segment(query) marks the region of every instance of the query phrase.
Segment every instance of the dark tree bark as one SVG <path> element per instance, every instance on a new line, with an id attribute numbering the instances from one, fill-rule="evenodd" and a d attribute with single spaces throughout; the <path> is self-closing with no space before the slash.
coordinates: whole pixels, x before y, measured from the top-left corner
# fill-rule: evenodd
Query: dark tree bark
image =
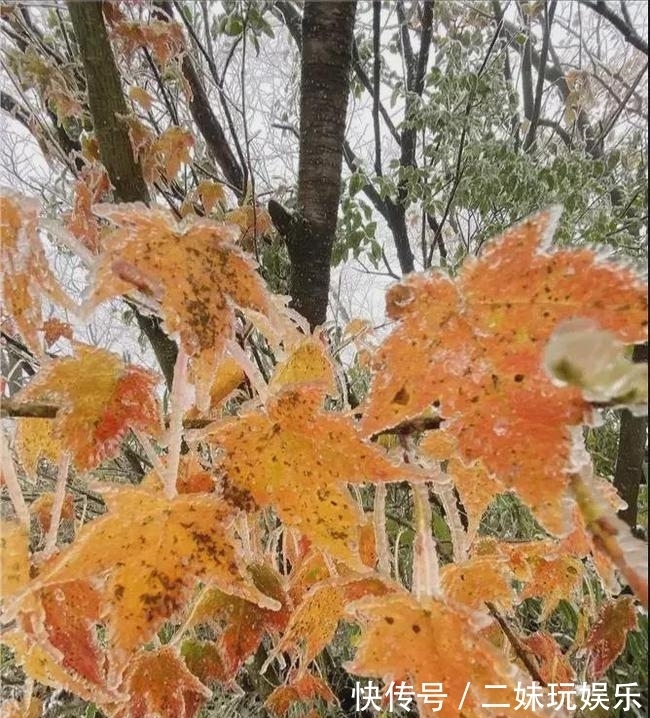
<path id="1" fill-rule="evenodd" d="M 286 238 L 291 265 L 290 274 L 290 291 L 293 306 L 307 319 L 312 328 L 325 322 L 330 280 L 330 262 L 336 227 L 341 184 L 341 169 L 349 86 L 349 77 L 356 2 L 309 2 L 305 4 L 302 26 L 301 98 L 300 109 L 300 151 L 298 185 L 298 213 L 289 221 L 277 205 L 271 205 L 270 209 L 280 231 Z"/>
<path id="2" fill-rule="evenodd" d="M 638 512 L 638 500 L 639 490 L 643 477 L 643 465 L 646 454 L 647 428 L 647 416 L 634 416 L 631 412 L 624 410 L 621 417 L 618 452 L 614 480 L 614 485 L 628 506 L 617 514 L 632 528 L 636 527 Z M 639 345 L 634 348 L 633 359 L 639 362 L 648 362 L 648 345 Z"/>
<path id="3" fill-rule="evenodd" d="M 120 77 L 105 26 L 100 2 L 79 2 L 69 0 L 68 7 L 86 77 L 88 101 L 102 161 L 114 187 L 115 199 L 124 202 L 149 202 L 149 193 L 139 164 L 135 161 L 127 127 L 118 117 L 129 114 L 122 91 Z M 149 339 L 168 386 L 171 386 L 177 351 L 176 344 L 162 331 L 159 319 L 136 313 L 136 318 L 141 329 Z"/>

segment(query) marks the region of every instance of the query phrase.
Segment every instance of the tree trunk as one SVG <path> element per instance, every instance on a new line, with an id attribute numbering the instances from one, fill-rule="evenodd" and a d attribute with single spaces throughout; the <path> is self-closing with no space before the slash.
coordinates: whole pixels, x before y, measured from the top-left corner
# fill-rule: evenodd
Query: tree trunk
<path id="1" fill-rule="evenodd" d="M 647 430 L 647 416 L 635 416 L 625 409 L 621 416 L 618 452 L 614 480 L 614 484 L 621 497 L 626 503 L 627 507 L 619 512 L 619 517 L 627 523 L 632 529 L 636 528 L 638 512 L 638 497 L 640 485 L 643 479 L 643 465 L 646 454 Z M 635 346 L 633 356 L 635 362 L 648 362 L 648 344 Z"/>
<path id="2" fill-rule="evenodd" d="M 124 202 L 149 202 L 149 193 L 139 164 L 135 161 L 127 127 L 118 117 L 129 114 L 122 91 L 120 77 L 105 26 L 100 2 L 81 2 L 69 0 L 68 8 L 84 68 L 86 78 L 89 106 L 100 151 L 100 156 L 114 188 L 115 199 Z M 177 351 L 176 344 L 162 331 L 159 320 L 155 317 L 145 316 L 136 311 L 136 318 L 141 329 L 150 341 L 168 386 L 171 387 Z"/>
<path id="3" fill-rule="evenodd" d="M 290 291 L 293 306 L 307 319 L 312 328 L 325 322 L 329 290 L 331 253 L 335 235 L 341 184 L 341 169 L 349 86 L 349 77 L 356 2 L 305 2 L 302 26 L 302 46 L 300 122 L 300 150 L 298 188 L 299 215 L 292 224 L 292 229 L 286 236 L 291 264 Z"/>

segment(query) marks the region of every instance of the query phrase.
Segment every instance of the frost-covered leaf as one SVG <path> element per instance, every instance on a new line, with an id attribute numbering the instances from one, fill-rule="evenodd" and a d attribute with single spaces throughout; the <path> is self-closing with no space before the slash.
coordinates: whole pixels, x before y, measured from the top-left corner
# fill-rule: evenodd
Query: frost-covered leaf
<path id="1" fill-rule="evenodd" d="M 332 691 L 325 681 L 311 673 L 307 672 L 287 683 L 277 687 L 266 700 L 265 707 L 273 714 L 281 717 L 287 715 L 291 707 L 296 703 L 308 702 L 319 698 L 328 703 L 336 703 L 336 698 Z"/>
<path id="2" fill-rule="evenodd" d="M 277 608 L 277 603 L 257 590 L 246 573 L 230 528 L 231 517 L 223 503 L 213 494 L 183 494 L 169 501 L 161 493 L 136 488 L 106 490 L 104 496 L 109 512 L 85 526 L 73 544 L 59 555 L 38 580 L 36 587 L 47 586 L 77 579 L 102 579 L 102 601 L 106 614 L 108 647 L 114 664 L 119 668 L 137 648 L 152 637 L 166 619 L 183 610 L 199 580 L 266 607 Z"/>
<path id="3" fill-rule="evenodd" d="M 156 379 L 152 373 L 137 366 L 124 364 L 118 357 L 104 350 L 81 345 L 76 348 L 76 356 L 49 361 L 20 394 L 20 399 L 53 401 L 61 406 L 54 420 L 22 419 L 18 421 L 16 444 L 20 459 L 29 471 L 33 471 L 40 454 L 54 460 L 62 449 L 69 451 L 77 467 L 82 470 L 91 469 L 118 451 L 122 440 L 130 428 L 137 428 L 157 436 L 161 428 L 158 405 L 154 393 Z"/>
<path id="4" fill-rule="evenodd" d="M 359 508 L 350 495 L 345 482 L 395 481 L 414 477 L 415 469 L 394 466 L 380 450 L 361 440 L 350 418 L 322 410 L 322 387 L 314 384 L 284 390 L 270 399 L 264 411 L 251 411 L 210 431 L 210 441 L 225 451 L 221 463 L 229 481 L 251 496 L 257 505 L 274 507 L 287 525 L 295 527 L 322 549 L 353 567 L 362 569 L 359 557 L 359 532 L 364 520 Z"/>
<path id="5" fill-rule="evenodd" d="M 114 716 L 120 718 L 193 718 L 205 700 L 211 697 L 211 691 L 190 672 L 176 649 L 168 646 L 154 651 L 141 651 L 127 668 L 123 689 L 128 697 L 126 704 L 118 709 Z"/>
<path id="6" fill-rule="evenodd" d="M 93 307 L 112 296 L 127 293 L 136 289 L 159 302 L 167 331 L 171 334 L 179 333 L 186 352 L 193 357 L 193 377 L 205 400 L 212 375 L 223 355 L 225 345 L 234 335 L 236 307 L 250 308 L 264 314 L 269 312 L 271 305 L 262 280 L 255 271 L 252 262 L 234 245 L 238 231 L 230 225 L 203 219 L 183 227 L 177 225 L 167 212 L 135 204 L 102 207 L 100 214 L 118 227 L 103 240 L 104 249 L 94 270 L 94 286 L 87 305 Z"/>
<path id="7" fill-rule="evenodd" d="M 528 636 L 520 639 L 523 645 L 535 655 L 538 665 L 540 677 L 548 684 L 553 683 L 574 683 L 576 676 L 567 656 L 563 653 L 561 648 L 552 635 L 543 631 L 538 631 Z"/>
<path id="8" fill-rule="evenodd" d="M 596 622 L 589 631 L 586 641 L 585 646 L 590 652 L 589 669 L 593 678 L 600 679 L 624 649 L 628 633 L 638 628 L 637 619 L 633 596 L 621 596 L 605 603 Z"/>
<path id="9" fill-rule="evenodd" d="M 216 627 L 220 633 L 217 642 L 223 679 L 233 679 L 243 664 L 258 647 L 265 634 L 280 635 L 287 624 L 290 615 L 289 600 L 284 590 L 281 577 L 274 569 L 264 564 L 254 564 L 247 567 L 254 585 L 265 595 L 277 601 L 281 608 L 277 610 L 270 610 L 250 601 L 226 593 L 216 588 L 207 590 L 201 597 L 193 609 L 189 625 L 191 626 L 207 623 Z"/>
<path id="10" fill-rule="evenodd" d="M 366 596 L 379 596 L 387 594 L 390 590 L 385 582 L 374 576 L 364 577 L 352 576 L 348 578 L 336 578 L 324 581 L 310 589 L 292 615 L 286 630 L 281 640 L 274 650 L 272 655 L 277 655 L 283 651 L 287 652 L 305 668 L 333 639 L 340 620 L 346 618 L 346 606 L 351 602 Z"/>
<path id="11" fill-rule="evenodd" d="M 62 665 L 90 682 L 101 686 L 104 682 L 104 652 L 100 649 L 95 626 L 101 622 L 101 594 L 88 581 L 74 580 L 68 582 L 46 587 L 41 591 L 39 596 L 44 614 L 44 625 L 50 644 L 61 653 Z"/>
<path id="12" fill-rule="evenodd" d="M 511 667 L 505 659 L 486 639 L 481 637 L 471 613 L 430 598 L 418 602 L 406 592 L 356 601 L 347 610 L 358 619 L 362 627 L 361 639 L 354 660 L 345 667 L 348 671 L 356 675 L 383 679 L 385 683 L 404 681 L 418 687 L 433 680 L 441 683 L 447 696 L 437 714 L 444 718 L 458 718 L 458 707 L 467 689 L 463 712 L 468 715 L 487 716 L 492 713 L 481 708 L 482 703 L 512 703 L 513 681 L 517 680 Z M 418 707 L 423 715 L 429 715 L 430 707 L 418 696 Z M 520 709 L 521 715 L 534 715 L 529 711 Z"/>
<path id="13" fill-rule="evenodd" d="M 3 601 L 17 593 L 30 582 L 29 538 L 28 533 L 24 526 L 15 521 L 5 521 L 2 526 L 2 531 L 0 535 L 0 597 Z"/>
<path id="14" fill-rule="evenodd" d="M 377 370 L 361 423 L 366 436 L 433 410 L 445 419 L 444 428 L 455 436 L 464 460 L 482 459 L 487 469 L 508 487 L 516 490 L 548 529 L 560 532 L 565 529 L 561 497 L 568 488 L 567 466 L 570 448 L 567 427 L 582 424 L 586 406 L 576 389 L 555 387 L 543 369 L 541 352 L 558 324 L 577 317 L 595 321 L 623 342 L 643 342 L 647 335 L 647 286 L 630 270 L 603 262 L 590 250 L 548 252 L 546 245 L 555 223 L 555 213 L 548 211 L 528 219 L 491 244 L 479 259 L 467 260 L 455 282 L 438 272 L 411 275 L 388 291 L 387 314 L 399 322 L 378 351 L 373 365 Z"/>
<path id="15" fill-rule="evenodd" d="M 43 352 L 38 334 L 43 324 L 42 303 L 44 294 L 63 307 L 72 308 L 72 303 L 60 287 L 49 267 L 38 233 L 39 205 L 38 201 L 4 190 L 0 194 L 0 232 L 2 239 L 0 246 L 0 256 L 3 269 L 1 277 L 0 295 L 3 299 L 4 310 L 12 317 L 23 340 L 30 349 L 39 355 Z"/>

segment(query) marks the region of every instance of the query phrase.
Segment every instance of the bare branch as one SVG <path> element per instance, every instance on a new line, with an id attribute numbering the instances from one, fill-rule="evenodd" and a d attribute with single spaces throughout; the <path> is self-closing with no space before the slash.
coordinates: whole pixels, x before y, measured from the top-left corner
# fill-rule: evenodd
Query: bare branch
<path id="1" fill-rule="evenodd" d="M 643 53 L 648 57 L 648 42 L 639 35 L 629 21 L 629 15 L 626 8 L 624 11 L 624 17 L 619 16 L 604 0 L 598 0 L 595 2 L 588 0 L 579 0 L 580 4 L 584 5 L 610 22 L 622 35 L 625 40 L 634 47 Z"/>

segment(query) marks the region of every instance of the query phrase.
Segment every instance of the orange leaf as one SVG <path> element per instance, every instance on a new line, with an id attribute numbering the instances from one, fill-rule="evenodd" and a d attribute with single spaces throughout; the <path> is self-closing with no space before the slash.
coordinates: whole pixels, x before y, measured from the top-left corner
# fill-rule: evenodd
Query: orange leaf
<path id="1" fill-rule="evenodd" d="M 204 683 L 208 685 L 215 683 L 226 683 L 228 679 L 219 647 L 213 642 L 194 640 L 196 639 L 189 639 L 182 642 L 181 653 L 190 672 L 197 677 Z"/>
<path id="2" fill-rule="evenodd" d="M 328 355 L 322 342 L 316 337 L 308 337 L 296 345 L 287 359 L 279 364 L 270 380 L 269 387 L 276 390 L 288 385 L 307 382 L 322 383 L 324 391 L 331 395 L 335 395 L 337 391 L 336 373 L 332 361 Z"/>
<path id="3" fill-rule="evenodd" d="M 566 427 L 582 423 L 585 404 L 576 390 L 556 387 L 543 370 L 541 358 L 545 344 L 559 323 L 577 317 L 593 320 L 625 342 L 643 341 L 647 335 L 647 288 L 631 270 L 604 263 L 590 250 L 545 252 L 545 244 L 556 222 L 551 210 L 528 219 L 491 244 L 479 259 L 467 261 L 455 282 L 439 273 L 413 274 L 387 292 L 387 314 L 400 322 L 378 351 L 374 366 L 385 368 L 374 379 L 361 426 L 366 436 L 422 414 L 433 406 L 445 419 L 445 428 L 456 437 L 464 460 L 482 459 L 487 469 L 508 487 L 516 490 L 551 531 L 564 531 L 564 517 L 560 496 L 567 491 L 568 478 L 565 472 L 570 446 Z"/>
<path id="4" fill-rule="evenodd" d="M 327 684 L 322 679 L 307 672 L 287 684 L 279 686 L 273 691 L 266 701 L 265 706 L 268 710 L 278 716 L 283 716 L 287 714 L 294 703 L 312 701 L 319 698 L 331 704 L 336 702 L 336 698 Z"/>
<path id="5" fill-rule="evenodd" d="M 16 422 L 15 449 L 20 463 L 30 477 L 36 477 L 39 459 L 43 458 L 55 465 L 58 461 L 65 449 L 61 439 L 55 432 L 55 424 L 53 420 L 38 418 L 18 418 Z M 25 396 L 28 389 L 24 389 L 19 396 Z"/>
<path id="6" fill-rule="evenodd" d="M 130 99 L 138 104 L 146 111 L 152 108 L 154 97 L 142 87 L 134 86 L 129 89 L 128 94 Z"/>
<path id="7" fill-rule="evenodd" d="M 40 355 L 42 351 L 38 333 L 43 323 L 41 310 L 43 292 L 63 307 L 72 308 L 70 299 L 65 295 L 49 268 L 43 247 L 38 234 L 38 220 L 39 202 L 14 193 L 2 193 L 0 197 L 0 234 L 2 238 L 0 245 L 0 256 L 3 268 L 0 290 L 5 308 L 14 321 L 24 341 L 29 348 Z"/>
<path id="8" fill-rule="evenodd" d="M 14 521 L 3 521 L 0 542 L 0 597 L 5 600 L 26 587 L 30 579 L 29 542 L 29 536 L 24 526 Z"/>
<path id="9" fill-rule="evenodd" d="M 73 338 L 73 328 L 69 323 L 53 318 L 46 320 L 43 324 L 44 338 L 47 346 L 51 347 L 59 338 L 64 337 L 70 340 Z"/>
<path id="10" fill-rule="evenodd" d="M 506 606 L 510 606 L 514 597 L 505 561 L 498 561 L 492 557 L 478 556 L 460 564 L 448 564 L 441 569 L 441 586 L 445 597 L 453 602 L 462 604 L 477 610 L 483 609 L 486 601 L 494 601 Z"/>
<path id="11" fill-rule="evenodd" d="M 441 682 L 446 695 L 438 714 L 443 718 L 458 718 L 460 701 L 467 690 L 462 713 L 466 715 L 482 715 L 481 703 L 510 703 L 514 690 L 512 682 L 517 679 L 505 658 L 485 639 L 480 636 L 470 613 L 429 598 L 418 603 L 410 594 L 403 593 L 360 600 L 347 609 L 361 621 L 362 633 L 355 659 L 345 667 L 347 671 L 356 675 L 380 678 L 386 682 L 406 680 L 418 690 L 422 683 Z M 417 699 L 421 715 L 428 715 L 432 709 L 419 695 Z M 521 710 L 521 715 L 534 715 L 529 711 Z"/>
<path id="12" fill-rule="evenodd" d="M 605 603 L 596 622 L 589 631 L 586 641 L 585 646 L 590 652 L 589 670 L 593 678 L 598 679 L 603 676 L 611 665 L 624 649 L 628 633 L 638 628 L 636 613 L 633 596 L 625 595 Z"/>
<path id="13" fill-rule="evenodd" d="M 206 397 L 211 378 L 222 356 L 225 344 L 234 334 L 235 317 L 234 308 L 239 306 L 267 313 L 270 309 L 270 303 L 263 283 L 250 262 L 233 244 L 237 234 L 228 225 L 207 220 L 198 220 L 184 229 L 179 228 L 167 212 L 135 204 L 102 207 L 101 214 L 119 227 L 104 240 L 105 249 L 95 268 L 94 291 L 88 302 L 91 307 L 115 295 L 138 289 L 161 301 L 166 330 L 171 334 L 179 333 L 186 351 L 194 357 L 194 379 L 197 386 L 204 387 Z"/>
<path id="14" fill-rule="evenodd" d="M 53 422 L 53 437 L 69 450 L 77 467 L 82 470 L 92 468 L 118 451 L 123 438 L 131 427 L 141 429 L 155 435 L 160 431 L 159 409 L 153 391 L 156 381 L 151 373 L 139 367 L 124 364 L 118 357 L 103 350 L 81 345 L 77 347 L 76 356 L 50 361 L 20 394 L 20 398 L 54 400 L 62 405 Z M 36 430 L 41 437 L 50 430 L 34 423 L 40 419 L 19 421 L 18 447 L 23 452 L 21 459 L 31 468 L 38 457 L 28 432 Z M 48 452 L 53 453 L 57 447 L 47 442 Z"/>
<path id="15" fill-rule="evenodd" d="M 2 635 L 2 643 L 8 646 L 14 651 L 16 663 L 21 666 L 26 675 L 42 684 L 56 689 L 69 691 L 88 701 L 95 702 L 108 702 L 115 697 L 107 689 L 94 685 L 89 684 L 86 680 L 67 672 L 61 664 L 60 654 L 56 651 L 51 649 L 45 642 L 37 640 L 33 634 L 19 629 Z"/>
<path id="16" fill-rule="evenodd" d="M 126 671 L 123 689 L 129 697 L 127 704 L 115 713 L 115 718 L 149 718 L 153 716 L 160 718 L 191 718 L 196 715 L 204 700 L 211 697 L 211 691 L 198 680 L 188 669 L 178 652 L 173 647 L 164 647 L 155 651 L 141 651 L 131 663 Z"/>
<path id="17" fill-rule="evenodd" d="M 286 632 L 274 650 L 274 655 L 287 651 L 300 658 L 302 667 L 306 667 L 334 637 L 339 621 L 345 618 L 346 607 L 350 602 L 366 596 L 379 596 L 387 593 L 390 589 L 381 579 L 373 577 L 360 577 L 344 578 L 338 577 L 323 582 L 313 587 L 306 595 L 291 617 Z"/>
<path id="18" fill-rule="evenodd" d="M 160 493 L 137 488 L 107 490 L 104 495 L 109 513 L 83 527 L 74 543 L 59 555 L 39 579 L 36 585 L 46 586 L 76 579 L 88 579 L 108 574 L 108 581 L 103 582 L 103 600 L 107 607 L 107 638 L 114 665 L 122 666 L 137 647 L 152 637 L 166 619 L 183 609 L 196 585 L 196 578 L 266 607 L 275 608 L 277 603 L 261 593 L 252 585 L 239 561 L 238 551 L 229 527 L 231 519 L 223 503 L 214 495 L 185 494 L 168 501 Z"/>
<path id="19" fill-rule="evenodd" d="M 218 202 L 225 203 L 226 198 L 224 186 L 211 180 L 203 180 L 197 185 L 196 190 L 201 200 L 206 215 L 209 214 L 216 204 Z"/>
<path id="20" fill-rule="evenodd" d="M 226 451 L 221 463 L 230 481 L 249 494 L 259 506 L 274 506 L 285 523 L 298 529 L 318 546 L 352 567 L 362 569 L 358 555 L 360 526 L 364 523 L 359 507 L 352 499 L 345 483 L 368 481 L 395 481 L 414 476 L 414 470 L 395 466 L 376 448 L 363 442 L 349 418 L 320 410 L 322 391 L 320 385 L 304 385 L 299 388 L 284 390 L 269 400 L 265 412 L 251 412 L 212 430 L 209 435 Z"/>
<path id="21" fill-rule="evenodd" d="M 224 677 L 228 679 L 234 678 L 246 659 L 256 650 L 265 634 L 280 634 L 284 629 L 289 619 L 288 598 L 282 586 L 282 578 L 271 567 L 261 564 L 252 564 L 248 569 L 254 584 L 263 594 L 275 600 L 283 607 L 279 611 L 274 611 L 216 589 L 208 590 L 193 609 L 190 626 L 208 622 L 221 627 L 218 643 Z"/>
<path id="22" fill-rule="evenodd" d="M 182 164 L 191 164 L 190 150 L 194 144 L 194 139 L 191 133 L 179 127 L 173 126 L 165 130 L 156 140 L 149 151 L 151 161 L 155 161 L 161 168 L 161 173 L 167 181 L 173 180 L 178 173 Z M 143 160 L 143 168 L 148 165 L 146 156 Z"/>
<path id="23" fill-rule="evenodd" d="M 539 672 L 541 677 L 547 684 L 554 683 L 573 683 L 575 679 L 575 672 L 555 639 L 549 634 L 541 630 L 527 637 L 520 639 L 523 644 L 534 653 L 539 665 Z"/>
<path id="24" fill-rule="evenodd" d="M 224 221 L 233 223 L 241 229 L 241 233 L 240 242 L 243 248 L 250 252 L 253 249 L 256 238 L 261 237 L 273 231 L 274 226 L 270 216 L 266 210 L 258 206 L 254 207 L 250 205 L 246 205 L 229 211 L 224 216 Z"/>
<path id="25" fill-rule="evenodd" d="M 103 671 L 104 655 L 100 649 L 96 637 L 95 624 L 100 623 L 100 593 L 86 581 L 74 580 L 69 582 L 50 586 L 43 589 L 41 593 L 41 600 L 45 617 L 45 628 L 51 645 L 61 652 L 63 666 L 74 671 L 82 677 L 94 684 L 103 685 L 104 681 Z"/>

